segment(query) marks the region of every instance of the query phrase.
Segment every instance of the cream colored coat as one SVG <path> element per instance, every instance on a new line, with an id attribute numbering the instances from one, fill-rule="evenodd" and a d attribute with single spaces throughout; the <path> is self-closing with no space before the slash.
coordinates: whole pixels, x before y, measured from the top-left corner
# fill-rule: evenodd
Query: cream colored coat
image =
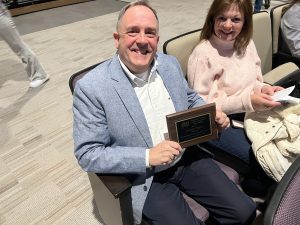
<path id="1" fill-rule="evenodd" d="M 252 148 L 256 158 L 268 176 L 279 182 L 286 171 L 295 159 L 300 153 L 300 104 L 295 105 L 289 105 L 275 108 L 271 110 L 263 112 L 251 112 L 246 115 L 244 126 L 248 137 L 252 143 Z"/>

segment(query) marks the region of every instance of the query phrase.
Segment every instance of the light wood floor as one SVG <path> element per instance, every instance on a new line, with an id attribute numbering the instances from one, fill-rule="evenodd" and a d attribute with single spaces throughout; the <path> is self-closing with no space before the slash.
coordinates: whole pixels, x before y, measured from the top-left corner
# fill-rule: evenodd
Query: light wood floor
<path id="1" fill-rule="evenodd" d="M 73 155 L 72 124 L 72 98 L 68 85 L 68 80 L 71 74 L 90 65 L 111 57 L 115 51 L 112 35 L 115 25 L 117 16 L 117 12 L 61 26 L 28 34 L 23 36 L 24 40 L 35 52 L 51 78 L 44 87 L 36 89 L 28 89 L 28 82 L 24 68 L 20 61 L 2 40 L 0 43 L 0 225 L 59 224 L 64 225 L 101 224 L 100 216 L 96 212 L 92 193 L 87 176 L 78 165 Z M 151 0 L 152 5 L 157 9 L 160 19 L 160 51 L 165 40 L 184 32 L 202 27 L 207 10 L 212 0 L 175 0 L 169 1 Z M 277 1 L 271 1 L 273 6 Z"/>

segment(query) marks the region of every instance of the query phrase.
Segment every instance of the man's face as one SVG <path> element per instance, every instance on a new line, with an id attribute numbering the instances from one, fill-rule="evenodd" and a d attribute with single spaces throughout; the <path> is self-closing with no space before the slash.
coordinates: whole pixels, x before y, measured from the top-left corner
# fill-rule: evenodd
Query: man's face
<path id="1" fill-rule="evenodd" d="M 229 9 L 225 10 L 222 14 L 217 16 L 214 22 L 214 29 L 216 36 L 223 40 L 228 41 L 232 41 L 236 39 L 236 38 L 240 33 L 243 27 L 244 23 L 244 13 L 240 11 L 237 5 L 233 4 L 232 4 Z"/>
<path id="2" fill-rule="evenodd" d="M 118 31 L 114 33 L 115 44 L 122 62 L 126 65 L 131 72 L 135 74 L 141 73 L 146 71 L 150 66 L 157 50 L 157 46 L 159 38 L 158 33 L 158 22 L 155 16 L 152 11 L 148 8 L 144 6 L 135 6 L 128 9 L 123 16 L 119 24 Z"/>

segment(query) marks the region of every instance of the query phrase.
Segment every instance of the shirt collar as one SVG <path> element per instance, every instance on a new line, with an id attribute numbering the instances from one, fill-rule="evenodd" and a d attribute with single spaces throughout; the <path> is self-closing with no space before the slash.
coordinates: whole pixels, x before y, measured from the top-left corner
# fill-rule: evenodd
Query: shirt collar
<path id="1" fill-rule="evenodd" d="M 133 74 L 122 61 L 120 58 L 119 54 L 118 57 L 118 58 L 122 68 L 128 77 L 129 77 L 130 81 L 138 86 L 142 85 L 148 82 L 150 76 L 155 72 L 156 72 L 158 66 L 158 62 L 155 56 L 153 63 L 151 64 L 151 68 L 150 68 L 146 71 L 140 74 Z"/>

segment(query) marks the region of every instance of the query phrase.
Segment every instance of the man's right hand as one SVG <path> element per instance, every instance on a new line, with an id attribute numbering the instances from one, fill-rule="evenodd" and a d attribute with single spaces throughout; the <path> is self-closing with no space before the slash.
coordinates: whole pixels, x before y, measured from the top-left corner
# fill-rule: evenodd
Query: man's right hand
<path id="1" fill-rule="evenodd" d="M 181 150 L 182 150 L 181 146 L 176 142 L 172 141 L 162 141 L 162 142 L 158 144 L 149 150 L 149 165 L 152 166 L 164 165 L 172 163 L 173 160 L 179 155 Z"/>

